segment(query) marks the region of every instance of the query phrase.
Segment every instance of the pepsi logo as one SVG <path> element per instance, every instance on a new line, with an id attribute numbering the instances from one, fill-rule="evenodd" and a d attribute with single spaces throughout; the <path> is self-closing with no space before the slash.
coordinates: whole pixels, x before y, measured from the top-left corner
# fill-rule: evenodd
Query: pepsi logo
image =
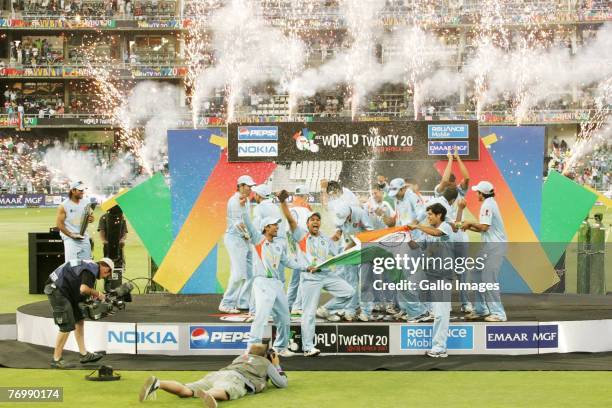
<path id="1" fill-rule="evenodd" d="M 203 346 L 209 343 L 210 339 L 210 336 L 205 328 L 201 327 L 197 327 L 192 330 L 190 336 L 192 345 L 196 345 Z"/>

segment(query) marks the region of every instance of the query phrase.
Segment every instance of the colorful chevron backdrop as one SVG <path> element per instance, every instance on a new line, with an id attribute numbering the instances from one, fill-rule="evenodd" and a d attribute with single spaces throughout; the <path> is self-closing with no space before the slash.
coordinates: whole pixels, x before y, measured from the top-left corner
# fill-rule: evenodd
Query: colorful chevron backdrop
<path id="1" fill-rule="evenodd" d="M 208 128 L 197 130 L 173 130 L 168 132 L 169 180 L 158 174 L 119 196 L 115 199 L 159 268 L 154 280 L 172 293 L 192 294 L 221 293 L 223 289 L 218 275 L 227 276 L 228 265 L 223 251 L 219 251 L 226 225 L 226 202 L 235 191 L 235 181 L 241 174 L 249 174 L 259 183 L 266 181 L 277 166 L 272 163 L 228 163 L 225 148 L 224 128 Z M 543 180 L 543 159 L 545 151 L 545 128 L 536 126 L 524 127 L 480 127 L 481 141 L 480 161 L 466 162 L 473 185 L 484 178 L 494 184 L 498 201 L 510 241 L 529 245 L 530 257 L 520 256 L 521 245 L 511 245 L 502 271 L 502 287 L 505 292 L 543 292 L 558 281 L 554 270 L 554 266 L 597 199 L 597 194 L 556 173 Z M 479 204 L 475 193 L 471 192 L 467 197 L 469 212 L 478 214 Z M 441 174 L 447 162 L 441 161 L 434 165 Z"/>

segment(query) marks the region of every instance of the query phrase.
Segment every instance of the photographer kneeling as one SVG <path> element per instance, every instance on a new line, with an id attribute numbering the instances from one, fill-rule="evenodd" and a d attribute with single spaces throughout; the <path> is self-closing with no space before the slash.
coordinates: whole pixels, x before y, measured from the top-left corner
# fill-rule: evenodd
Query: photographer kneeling
<path id="1" fill-rule="evenodd" d="M 84 340 L 84 317 L 77 303 L 84 301 L 90 296 L 101 300 L 105 300 L 105 295 L 95 290 L 96 279 L 101 279 L 109 277 L 114 267 L 113 261 L 108 258 L 103 258 L 97 262 L 82 260 L 75 260 L 64 263 L 49 275 L 44 291 L 47 295 L 52 307 L 54 320 L 59 327 L 59 332 L 56 341 L 51 368 L 66 368 L 70 367 L 61 356 L 70 332 L 75 331 L 76 342 L 81 356 L 80 360 L 82 364 L 98 361 L 102 358 L 103 354 L 86 352 Z"/>
<path id="2" fill-rule="evenodd" d="M 186 384 L 182 384 L 175 381 L 164 381 L 152 376 L 147 379 L 140 392 L 138 399 L 142 402 L 155 395 L 156 390 L 160 389 L 183 398 L 188 397 L 199 397 L 203 402 L 204 406 L 211 408 L 217 407 L 217 401 L 224 401 L 238 399 L 249 393 L 260 393 L 267 387 L 268 378 L 277 388 L 286 388 L 288 384 L 287 377 L 280 366 L 279 357 L 273 349 L 268 349 L 267 344 L 252 344 L 246 353 L 234 359 L 232 363 L 218 371 L 212 372 L 196 382 Z"/>

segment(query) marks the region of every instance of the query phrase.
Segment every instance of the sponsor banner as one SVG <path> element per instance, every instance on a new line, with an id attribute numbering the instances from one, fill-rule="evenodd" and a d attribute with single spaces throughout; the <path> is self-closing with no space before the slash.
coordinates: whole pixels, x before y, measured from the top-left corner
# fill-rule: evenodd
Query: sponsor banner
<path id="1" fill-rule="evenodd" d="M 400 335 L 400 349 L 405 350 L 430 350 L 432 347 L 432 342 L 433 324 L 415 324 L 417 325 L 401 326 Z M 474 350 L 474 325 L 450 324 L 447 342 L 447 346 L 448 350 Z"/>
<path id="2" fill-rule="evenodd" d="M 108 323 L 106 327 L 106 349 L 107 353 L 119 353 L 136 354 L 137 350 L 136 337 L 137 339 L 136 330 L 136 323 L 114 323 Z"/>
<path id="3" fill-rule="evenodd" d="M 189 350 L 246 350 L 249 338 L 250 326 L 232 325 L 223 326 L 219 325 L 189 325 Z"/>
<path id="4" fill-rule="evenodd" d="M 137 24 L 138 28 L 174 28 L 178 29 L 184 27 L 184 23 L 180 20 L 138 20 Z"/>
<path id="5" fill-rule="evenodd" d="M 278 126 L 238 126 L 237 131 L 238 141 L 278 141 Z"/>
<path id="6" fill-rule="evenodd" d="M 175 325 L 163 325 L 141 324 L 137 324 L 136 331 L 138 335 L 137 352 L 144 351 L 168 351 L 172 350 L 177 351 L 179 350 L 180 340 L 179 327 Z"/>
<path id="7" fill-rule="evenodd" d="M 315 331 L 314 346 L 319 349 L 323 353 L 337 353 L 338 349 L 338 333 L 336 325 L 326 324 L 316 324 Z M 291 351 L 298 353 L 303 353 L 301 325 L 290 325 L 290 335 L 288 347 Z M 276 340 L 276 325 L 272 329 L 272 341 Z"/>
<path id="8" fill-rule="evenodd" d="M 378 161 L 422 161 L 435 160 L 431 156 L 446 155 L 448 148 L 458 146 L 464 159 L 475 160 L 479 159 L 479 144 L 478 125 L 476 121 L 385 121 L 329 122 L 285 122 L 269 123 L 265 126 L 253 126 L 247 123 L 228 124 L 228 153 L 230 162 L 249 162 L 276 161 L 275 157 L 282 157 L 284 161 L 325 161 L 329 160 L 352 161 L 368 161 L 374 159 Z M 243 137 L 253 137 L 252 132 L 247 133 L 248 128 L 277 128 L 278 150 L 276 155 L 267 154 L 251 155 L 244 154 Z M 429 141 L 430 134 L 436 138 L 444 136 L 463 140 Z"/>
<path id="9" fill-rule="evenodd" d="M 179 333 L 178 326 L 172 325 L 160 325 L 138 324 L 133 328 L 115 327 L 115 324 L 109 324 L 107 331 L 107 343 L 109 349 L 131 350 L 133 346 L 135 351 L 154 351 L 179 350 Z"/>
<path id="10" fill-rule="evenodd" d="M 466 141 L 428 141 L 428 156 L 446 156 L 449 151 L 453 153 L 456 147 L 458 150 L 458 154 L 461 156 L 469 156 L 469 143 Z"/>
<path id="11" fill-rule="evenodd" d="M 278 157 L 278 143 L 238 143 L 238 157 Z"/>
<path id="12" fill-rule="evenodd" d="M 486 349 L 517 349 L 552 348 L 558 348 L 559 342 L 558 338 L 559 334 L 558 325 L 554 324 L 545 325 L 542 324 L 538 325 L 495 325 L 486 327 Z"/>
<path id="13" fill-rule="evenodd" d="M 131 69 L 131 75 L 136 78 L 145 77 L 182 77 L 186 75 L 187 71 L 187 67 L 143 67 L 139 68 Z"/>
<path id="14" fill-rule="evenodd" d="M 467 139 L 469 136 L 469 128 L 467 124 L 442 124 L 438 125 L 428 125 L 428 139 Z"/>
<path id="15" fill-rule="evenodd" d="M 26 20 L 20 19 L 0 19 L 0 27 L 9 28 L 39 28 L 43 29 L 62 28 L 116 28 L 116 20 L 102 20 L 76 19 L 72 20 L 68 19 L 30 19 Z"/>
<path id="16" fill-rule="evenodd" d="M 40 67 L 16 68 L 3 68 L 0 72 L 0 76 L 13 77 L 87 77 L 92 76 L 92 71 L 85 67 L 61 66 L 48 67 L 42 66 Z"/>
<path id="17" fill-rule="evenodd" d="M 44 206 L 46 202 L 44 194 L 0 194 L 0 208 L 21 208 L 31 206 Z"/>
<path id="18" fill-rule="evenodd" d="M 338 353 L 389 353 L 389 345 L 390 341 L 389 326 L 385 325 L 338 325 Z"/>
<path id="19" fill-rule="evenodd" d="M 34 116 L 25 116 L 23 119 L 23 123 L 20 123 L 20 120 L 18 114 L 11 115 L 13 116 L 6 115 L 0 116 L 0 127 L 14 127 L 18 128 L 22 125 L 27 128 L 28 127 L 38 126 L 38 118 Z"/>

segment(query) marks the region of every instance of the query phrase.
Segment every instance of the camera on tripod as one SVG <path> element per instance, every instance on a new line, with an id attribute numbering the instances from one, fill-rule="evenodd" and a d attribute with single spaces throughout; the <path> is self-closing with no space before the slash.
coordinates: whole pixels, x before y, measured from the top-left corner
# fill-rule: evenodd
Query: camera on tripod
<path id="1" fill-rule="evenodd" d="M 80 302 L 78 305 L 84 317 L 86 317 L 92 320 L 99 320 L 109 315 L 114 315 L 116 311 L 125 309 L 127 303 L 132 301 L 131 292 L 135 286 L 130 282 L 125 282 L 118 287 L 105 293 L 106 301 L 94 300 L 89 300 L 85 302 Z"/>

